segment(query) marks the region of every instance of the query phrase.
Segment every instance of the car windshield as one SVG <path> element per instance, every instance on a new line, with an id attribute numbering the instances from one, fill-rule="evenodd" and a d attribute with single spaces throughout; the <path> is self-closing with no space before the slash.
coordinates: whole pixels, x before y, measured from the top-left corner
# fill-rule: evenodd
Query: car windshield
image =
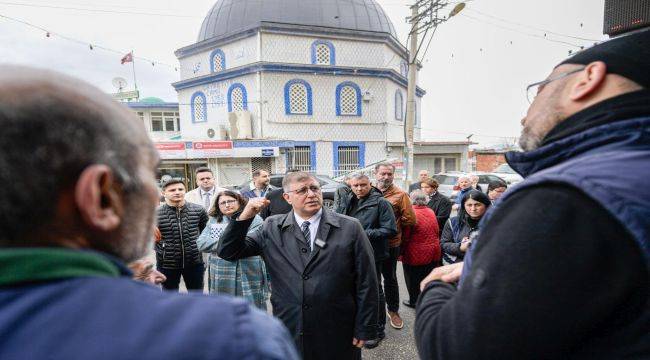
<path id="1" fill-rule="evenodd" d="M 434 175 L 434 178 L 439 184 L 444 185 L 453 185 L 457 184 L 458 176 L 438 175 Z"/>
<path id="2" fill-rule="evenodd" d="M 516 174 L 516 172 L 507 164 L 503 164 L 501 165 L 495 169 L 495 172 L 501 173 Z"/>

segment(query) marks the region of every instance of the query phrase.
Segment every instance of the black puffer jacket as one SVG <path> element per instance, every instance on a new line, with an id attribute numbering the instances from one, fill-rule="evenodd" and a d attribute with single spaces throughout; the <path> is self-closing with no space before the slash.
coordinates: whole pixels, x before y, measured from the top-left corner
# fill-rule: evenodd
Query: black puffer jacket
<path id="1" fill-rule="evenodd" d="M 356 218 L 362 225 L 374 251 L 374 258 L 376 262 L 384 260 L 388 257 L 388 241 L 397 234 L 397 226 L 392 206 L 388 200 L 384 199 L 383 194 L 377 189 L 373 187 L 368 195 L 362 199 L 355 199 L 356 195 L 350 191 L 345 198 L 342 198 L 341 204 L 345 206 L 341 213 Z M 355 200 L 358 201 L 356 208 L 352 210 Z"/>
<path id="2" fill-rule="evenodd" d="M 180 208 L 170 206 L 166 204 L 161 205 L 157 210 L 157 217 L 158 227 L 161 233 L 161 240 L 156 245 L 156 258 L 159 267 L 166 269 L 179 269 L 203 263 L 201 254 L 197 247 L 196 241 L 199 236 L 206 225 L 208 217 L 202 206 L 187 202 Z"/>

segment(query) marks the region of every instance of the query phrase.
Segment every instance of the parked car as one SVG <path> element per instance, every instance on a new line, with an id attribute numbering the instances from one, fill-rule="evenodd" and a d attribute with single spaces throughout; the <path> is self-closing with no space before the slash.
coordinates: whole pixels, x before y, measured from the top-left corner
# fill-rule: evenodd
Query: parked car
<path id="1" fill-rule="evenodd" d="M 323 199 L 323 205 L 331 209 L 333 208 L 334 199 L 334 195 L 337 189 L 342 183 L 334 180 L 330 177 L 326 175 L 321 175 L 317 174 L 314 175 L 319 182 L 322 191 Z M 270 174 L 270 185 L 274 187 L 278 188 L 282 187 L 282 180 L 285 174 Z M 240 185 L 235 187 L 235 190 L 240 191 L 245 191 L 249 190 L 250 186 L 250 179 Z"/>
<path id="2" fill-rule="evenodd" d="M 499 177 L 503 179 L 509 185 L 515 184 L 519 182 L 523 181 L 523 177 L 516 172 L 506 163 L 504 163 L 496 168 L 491 174 Z"/>
<path id="3" fill-rule="evenodd" d="M 483 192 L 487 192 L 487 188 L 490 181 L 501 180 L 501 181 L 506 181 L 495 175 L 484 173 L 473 173 L 450 172 L 433 175 L 433 177 L 439 184 L 438 192 L 448 197 L 454 202 L 455 197 L 460 189 L 457 185 L 459 177 L 464 176 L 477 175 L 479 178 L 479 185 Z"/>

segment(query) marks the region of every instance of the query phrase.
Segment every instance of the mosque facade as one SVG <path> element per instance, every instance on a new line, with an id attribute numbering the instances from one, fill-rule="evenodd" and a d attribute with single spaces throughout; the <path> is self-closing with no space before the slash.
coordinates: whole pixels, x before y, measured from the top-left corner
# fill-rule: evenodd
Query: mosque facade
<path id="1" fill-rule="evenodd" d="M 187 152 L 207 158 L 208 165 L 217 171 L 218 182 L 225 185 L 236 185 L 246 180 L 254 169 L 262 168 L 278 174 L 293 168 L 334 176 L 387 159 L 402 157 L 406 103 L 407 71 L 407 51 L 400 43 L 390 20 L 375 0 L 218 0 L 204 20 L 196 43 L 178 49 L 175 53 L 180 63 L 181 80 L 172 84 L 178 93 L 180 141 L 186 144 Z M 424 90 L 417 88 L 416 139 L 419 135 L 420 103 Z"/>

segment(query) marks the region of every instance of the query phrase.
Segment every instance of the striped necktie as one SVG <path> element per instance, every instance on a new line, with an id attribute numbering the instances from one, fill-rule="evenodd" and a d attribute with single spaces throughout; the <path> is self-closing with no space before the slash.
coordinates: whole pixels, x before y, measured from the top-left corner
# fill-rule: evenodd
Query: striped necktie
<path id="1" fill-rule="evenodd" d="M 311 251 L 311 243 L 310 228 L 309 230 L 310 223 L 309 221 L 305 221 L 301 226 L 301 229 L 304 236 L 307 242 L 307 245 L 308 243 Z"/>

